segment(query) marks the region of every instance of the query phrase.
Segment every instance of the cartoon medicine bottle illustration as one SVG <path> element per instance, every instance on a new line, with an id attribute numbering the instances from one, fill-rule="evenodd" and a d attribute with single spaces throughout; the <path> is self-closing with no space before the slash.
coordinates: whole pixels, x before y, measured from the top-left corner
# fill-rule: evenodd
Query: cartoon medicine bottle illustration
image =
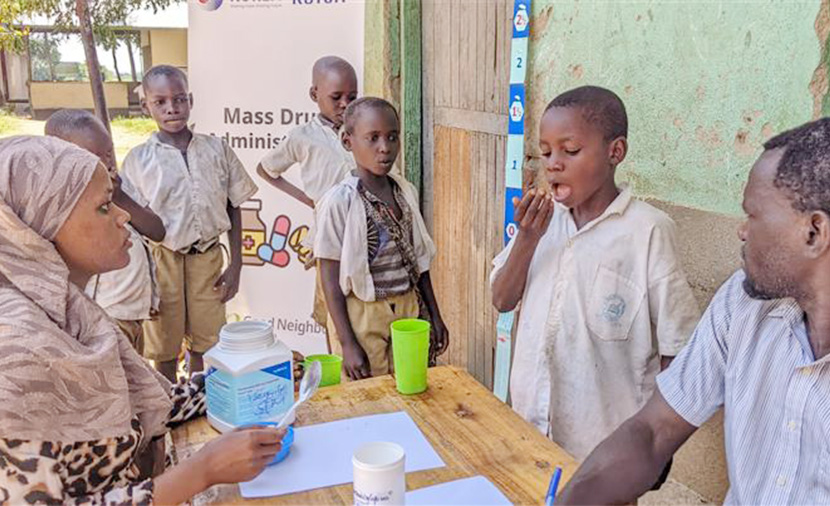
<path id="1" fill-rule="evenodd" d="M 260 212 L 262 208 L 262 204 L 261 200 L 250 200 L 242 204 L 241 209 L 242 235 L 242 257 L 243 265 L 260 266 L 264 265 L 264 261 L 257 256 L 258 247 L 266 242 L 266 226 L 260 217 Z"/>

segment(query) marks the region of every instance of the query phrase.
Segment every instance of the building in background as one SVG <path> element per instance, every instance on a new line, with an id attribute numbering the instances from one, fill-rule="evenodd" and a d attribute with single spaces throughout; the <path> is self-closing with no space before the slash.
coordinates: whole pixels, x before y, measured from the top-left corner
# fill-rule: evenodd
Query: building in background
<path id="1" fill-rule="evenodd" d="M 0 103 L 4 102 L 18 113 L 27 113 L 38 119 L 46 118 L 57 109 L 68 108 L 94 109 L 82 42 L 77 31 L 60 31 L 46 20 L 38 19 L 29 25 L 30 33 L 26 41 L 26 50 L 21 54 L 0 52 Z M 118 44 L 116 48 L 108 50 L 98 45 L 98 52 L 110 116 L 138 114 L 141 110 L 136 90 L 145 70 L 156 64 L 169 64 L 187 70 L 187 15 L 186 4 L 180 3 L 158 13 L 140 12 L 131 17 L 129 25 L 116 29 Z"/>

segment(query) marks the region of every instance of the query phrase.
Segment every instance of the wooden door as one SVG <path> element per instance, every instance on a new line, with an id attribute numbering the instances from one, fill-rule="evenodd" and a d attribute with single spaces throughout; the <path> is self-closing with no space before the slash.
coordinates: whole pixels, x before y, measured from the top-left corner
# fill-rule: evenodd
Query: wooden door
<path id="1" fill-rule="evenodd" d="M 489 280 L 492 258 L 503 248 L 504 179 L 511 26 L 513 0 L 424 0 L 422 4 L 423 88 L 424 210 L 438 249 L 438 256 L 432 267 L 433 282 L 443 315 L 452 336 L 447 362 L 464 367 L 487 387 L 492 388 L 497 314 L 491 303 Z"/>

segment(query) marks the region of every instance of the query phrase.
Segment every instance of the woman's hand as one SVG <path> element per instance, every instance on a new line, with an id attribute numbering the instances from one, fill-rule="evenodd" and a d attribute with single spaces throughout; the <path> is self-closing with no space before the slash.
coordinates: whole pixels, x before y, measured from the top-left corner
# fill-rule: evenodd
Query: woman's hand
<path id="1" fill-rule="evenodd" d="M 269 427 L 245 427 L 225 434 L 207 444 L 194 456 L 195 464 L 204 474 L 204 481 L 208 487 L 216 484 L 245 482 L 254 479 L 279 452 L 281 448 L 281 441 L 285 434 L 285 429 L 279 430 Z"/>
<path id="2" fill-rule="evenodd" d="M 154 504 L 178 504 L 186 501 L 216 484 L 245 482 L 253 479 L 272 461 L 281 448 L 281 441 L 286 431 L 268 427 L 246 427 L 227 433 L 208 443 L 193 456 L 154 479 Z"/>

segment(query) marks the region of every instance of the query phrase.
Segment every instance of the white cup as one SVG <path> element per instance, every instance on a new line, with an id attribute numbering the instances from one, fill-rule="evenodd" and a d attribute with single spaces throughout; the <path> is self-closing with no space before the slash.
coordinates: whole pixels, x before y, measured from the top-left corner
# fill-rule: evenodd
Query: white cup
<path id="1" fill-rule="evenodd" d="M 398 444 L 387 442 L 371 442 L 361 446 L 353 453 L 353 485 L 354 491 L 353 498 L 355 506 L 403 506 L 405 502 L 405 453 L 403 448 Z"/>

